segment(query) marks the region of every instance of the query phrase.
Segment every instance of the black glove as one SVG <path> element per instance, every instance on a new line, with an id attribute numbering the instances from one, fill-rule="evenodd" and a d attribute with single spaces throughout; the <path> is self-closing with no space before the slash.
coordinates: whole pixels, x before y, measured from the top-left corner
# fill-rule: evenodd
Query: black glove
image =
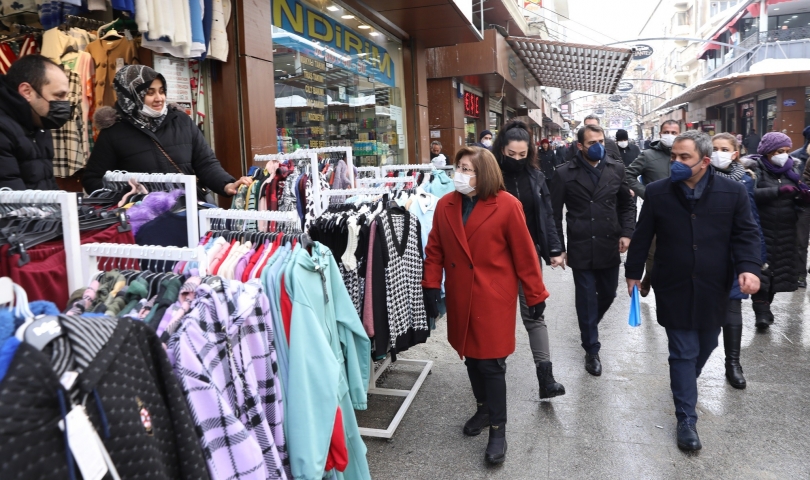
<path id="1" fill-rule="evenodd" d="M 535 320 L 540 319 L 542 316 L 546 306 L 544 301 L 536 305 L 528 307 L 528 313 L 530 317 Z"/>
<path id="2" fill-rule="evenodd" d="M 431 318 L 438 318 L 439 316 L 438 306 L 441 299 L 441 289 L 432 289 L 424 288 L 423 291 L 423 296 L 425 309 L 428 317 Z"/>

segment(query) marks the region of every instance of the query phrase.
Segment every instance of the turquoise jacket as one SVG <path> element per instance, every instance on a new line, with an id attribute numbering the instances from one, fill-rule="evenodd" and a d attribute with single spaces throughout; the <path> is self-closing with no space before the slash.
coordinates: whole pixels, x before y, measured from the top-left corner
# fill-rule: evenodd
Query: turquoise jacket
<path id="1" fill-rule="evenodd" d="M 317 242 L 312 247 L 312 254 L 301 248 L 294 250 L 285 271 L 285 288 L 292 302 L 292 316 L 290 324 L 289 366 L 285 418 L 287 442 L 294 479 L 317 480 L 323 479 L 337 408 L 341 408 L 349 460 L 347 470 L 336 475 L 338 479 L 362 480 L 371 479 L 366 458 L 366 447 L 360 436 L 354 409 L 363 410 L 367 409 L 367 392 L 371 369 L 371 344 L 346 288 L 331 251 L 325 246 Z"/>

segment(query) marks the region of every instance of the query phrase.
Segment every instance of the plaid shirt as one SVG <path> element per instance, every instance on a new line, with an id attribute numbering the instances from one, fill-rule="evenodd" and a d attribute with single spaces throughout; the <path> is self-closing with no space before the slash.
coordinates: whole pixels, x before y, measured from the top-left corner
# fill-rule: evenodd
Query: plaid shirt
<path id="1" fill-rule="evenodd" d="M 54 177 L 68 178 L 86 165 L 88 147 L 85 142 L 82 101 L 82 84 L 80 75 L 67 69 L 66 73 L 69 79 L 70 92 L 68 98 L 71 104 L 72 111 L 70 120 L 60 129 L 52 130 L 52 134 L 54 149 L 54 157 L 53 161 Z"/>
<path id="2" fill-rule="evenodd" d="M 264 405 L 271 397 L 274 403 L 281 398 L 277 393 L 268 393 L 267 370 L 266 362 L 273 359 L 268 347 L 256 358 L 250 348 L 257 349 L 267 341 L 267 334 L 258 327 L 268 310 L 268 302 L 257 282 L 252 288 L 239 284 L 232 285 L 223 280 L 223 293 L 217 293 L 207 284 L 201 284 L 197 291 L 197 299 L 175 334 L 170 338 L 168 347 L 173 353 L 175 371 L 184 390 L 211 473 L 214 478 L 231 479 L 287 479 L 273 432 L 267 418 Z M 263 372 L 265 377 L 262 389 L 255 373 Z M 280 415 L 276 415 L 271 421 L 280 423 Z"/>

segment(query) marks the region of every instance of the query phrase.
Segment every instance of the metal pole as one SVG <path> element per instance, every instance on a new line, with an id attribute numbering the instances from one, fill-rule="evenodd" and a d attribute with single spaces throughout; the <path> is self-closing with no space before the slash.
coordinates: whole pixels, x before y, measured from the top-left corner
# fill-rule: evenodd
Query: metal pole
<path id="1" fill-rule="evenodd" d="M 653 38 L 647 38 L 630 40 L 626 41 L 609 43 L 603 46 L 608 46 L 620 44 L 631 44 L 631 42 L 644 41 L 670 40 L 679 41 L 691 41 L 703 43 L 707 43 L 719 45 L 737 49 L 747 53 L 754 53 L 753 50 L 741 47 L 741 46 L 732 44 L 699 38 L 679 37 L 657 37 Z"/>
<path id="2" fill-rule="evenodd" d="M 767 0 L 760 0 L 760 6 L 759 29 L 759 33 L 767 33 L 768 29 L 768 23 Z"/>

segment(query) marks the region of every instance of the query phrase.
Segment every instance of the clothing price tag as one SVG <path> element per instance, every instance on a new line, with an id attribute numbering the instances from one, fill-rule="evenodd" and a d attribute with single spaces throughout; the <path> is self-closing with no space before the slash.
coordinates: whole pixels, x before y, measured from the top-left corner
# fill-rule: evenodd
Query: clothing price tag
<path id="1" fill-rule="evenodd" d="M 130 41 L 134 40 L 133 39 L 133 37 L 130 31 L 128 30 L 124 30 L 124 34 L 126 39 Z"/>
<path id="2" fill-rule="evenodd" d="M 75 460 L 78 465 L 84 480 L 101 480 L 108 472 L 107 464 L 101 449 L 101 444 L 96 432 L 89 419 L 84 406 L 76 406 L 66 415 L 68 439 L 69 446 Z M 64 430 L 64 421 L 59 422 L 60 429 Z"/>
<path id="3" fill-rule="evenodd" d="M 122 58 L 117 58 L 116 61 L 116 71 L 117 73 L 120 69 L 124 67 L 124 59 Z"/>
<path id="4" fill-rule="evenodd" d="M 74 371 L 66 371 L 61 375 L 60 381 L 64 388 L 69 391 L 72 387 L 76 380 L 78 376 L 78 372 Z"/>

